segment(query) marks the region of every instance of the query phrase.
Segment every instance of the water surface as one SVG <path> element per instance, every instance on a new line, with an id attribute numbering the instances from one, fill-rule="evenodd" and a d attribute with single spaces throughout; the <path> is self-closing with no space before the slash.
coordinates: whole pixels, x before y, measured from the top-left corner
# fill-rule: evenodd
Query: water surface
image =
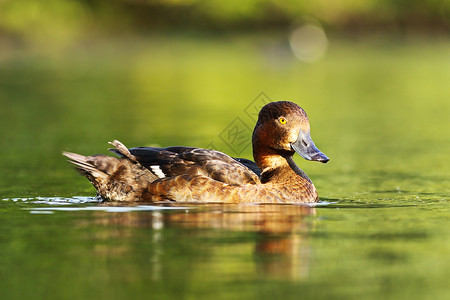
<path id="1" fill-rule="evenodd" d="M 449 297 L 450 259 L 449 199 L 450 91 L 447 87 L 450 77 L 449 42 L 445 40 L 393 41 L 331 41 L 328 54 L 320 61 L 310 65 L 297 61 L 281 38 L 242 37 L 202 38 L 153 36 L 124 42 L 100 42 L 96 45 L 54 53 L 8 52 L 0 54 L 0 127 L 2 131 L 0 153 L 0 288 L 4 299 L 75 299 L 100 297 L 108 299 L 226 299 L 297 298 L 332 299 L 445 299 Z M 296 159 L 297 163 L 313 179 L 323 203 L 317 206 L 285 205 L 154 205 L 143 203 L 137 206 L 99 203 L 89 182 L 77 174 L 60 154 L 64 150 L 85 154 L 106 153 L 107 142 L 117 138 L 129 146 L 154 145 L 166 146 L 177 145 L 213 147 L 235 156 L 252 158 L 249 144 L 225 138 L 230 124 L 239 124 L 243 140 L 250 140 L 254 119 L 248 105 L 270 100 L 292 100 L 307 110 L 311 123 L 311 134 L 316 144 L 331 160 L 327 165 Z"/>

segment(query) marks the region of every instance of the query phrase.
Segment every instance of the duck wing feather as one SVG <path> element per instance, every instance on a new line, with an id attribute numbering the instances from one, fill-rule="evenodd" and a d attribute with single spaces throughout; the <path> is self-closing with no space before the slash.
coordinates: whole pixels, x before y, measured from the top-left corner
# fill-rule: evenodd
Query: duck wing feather
<path id="1" fill-rule="evenodd" d="M 190 175 L 202 175 L 221 182 L 231 185 L 258 184 L 260 180 L 257 173 L 259 170 L 254 162 L 246 159 L 235 159 L 221 152 L 214 150 L 199 148 L 177 146 L 173 147 L 162 148 L 154 147 L 138 147 L 129 149 L 129 153 L 143 166 L 147 168 L 154 174 L 160 178 L 170 177 L 187 174 Z M 116 149 L 109 149 L 115 153 L 122 157 L 124 155 Z"/>

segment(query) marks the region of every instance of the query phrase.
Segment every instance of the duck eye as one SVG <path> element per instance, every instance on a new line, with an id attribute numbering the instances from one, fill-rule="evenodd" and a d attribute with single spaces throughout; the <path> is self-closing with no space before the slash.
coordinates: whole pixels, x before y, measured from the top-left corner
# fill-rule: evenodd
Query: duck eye
<path id="1" fill-rule="evenodd" d="M 285 123 L 286 125 L 287 121 L 285 118 L 281 117 L 280 119 L 279 117 L 279 122 L 284 125 Z"/>

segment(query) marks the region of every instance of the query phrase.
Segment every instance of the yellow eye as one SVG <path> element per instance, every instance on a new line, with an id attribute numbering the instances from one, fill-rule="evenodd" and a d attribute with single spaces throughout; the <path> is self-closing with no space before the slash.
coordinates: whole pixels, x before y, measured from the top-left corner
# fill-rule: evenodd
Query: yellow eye
<path id="1" fill-rule="evenodd" d="M 287 121 L 285 118 L 281 117 L 280 119 L 279 117 L 279 122 L 284 125 L 285 123 L 286 125 Z"/>

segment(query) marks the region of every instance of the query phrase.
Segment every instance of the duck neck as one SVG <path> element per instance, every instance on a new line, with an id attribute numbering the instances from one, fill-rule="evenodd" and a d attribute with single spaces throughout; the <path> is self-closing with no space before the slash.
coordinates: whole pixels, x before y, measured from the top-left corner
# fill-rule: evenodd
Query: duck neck
<path id="1" fill-rule="evenodd" d="M 285 157 L 284 157 L 280 155 L 275 151 L 271 149 L 268 149 L 263 152 L 259 151 L 255 153 L 255 150 L 254 153 L 254 158 L 256 163 L 263 173 L 264 172 L 268 170 L 289 167 L 289 165 Z"/>
<path id="2" fill-rule="evenodd" d="M 265 141 L 267 140 L 266 131 L 264 130 L 257 124 L 254 130 L 252 138 L 253 151 L 253 155 L 255 162 L 262 172 L 274 168 L 283 166 L 287 164 L 286 160 L 274 149 L 269 146 Z"/>
<path id="3" fill-rule="evenodd" d="M 255 162 L 261 170 L 261 181 L 264 183 L 270 181 L 276 180 L 277 177 L 282 178 L 281 174 L 287 171 L 291 170 L 287 158 L 283 156 L 276 150 L 266 145 L 262 144 L 257 137 L 253 142 L 253 155 Z"/>
<path id="4" fill-rule="evenodd" d="M 265 183 L 269 181 L 282 181 L 292 176 L 297 175 L 311 182 L 310 178 L 297 166 L 293 159 L 293 152 L 276 150 L 263 143 L 264 139 L 262 139 L 257 135 L 253 135 L 253 155 L 255 162 L 261 170 L 261 182 Z"/>

